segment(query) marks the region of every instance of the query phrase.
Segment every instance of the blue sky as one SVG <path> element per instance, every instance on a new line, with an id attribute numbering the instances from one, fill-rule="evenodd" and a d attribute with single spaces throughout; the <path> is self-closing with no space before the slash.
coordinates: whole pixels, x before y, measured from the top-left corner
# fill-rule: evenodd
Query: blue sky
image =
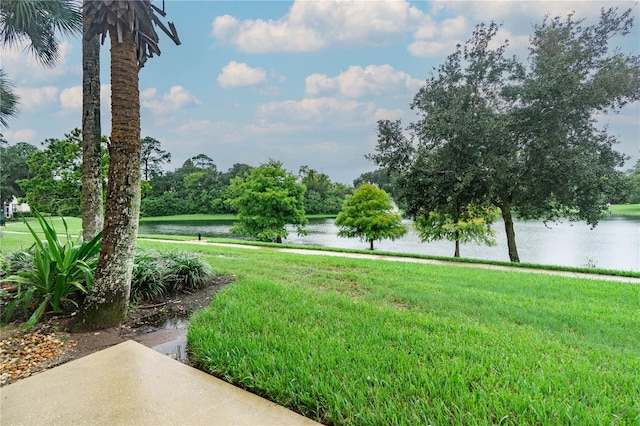
<path id="1" fill-rule="evenodd" d="M 376 167 L 363 156 L 374 151 L 377 119 L 402 119 L 407 125 L 416 115 L 408 106 L 432 69 L 469 37 L 476 23 L 495 21 L 503 24 L 499 40 L 510 39 L 511 52 L 524 59 L 532 24 L 541 21 L 545 15 L 565 15 L 574 10 L 578 17 L 597 19 L 601 7 L 633 7 L 633 2 L 593 1 L 474 1 L 422 2 L 391 1 L 222 1 L 166 0 L 167 20 L 174 22 L 183 44 L 176 46 L 160 32 L 161 56 L 150 59 L 140 73 L 142 135 L 158 139 L 173 158 L 168 170 L 181 166 L 185 160 L 202 152 L 212 158 L 222 172 L 238 162 L 256 166 L 271 159 L 281 160 L 287 170 L 296 173 L 303 164 L 330 176 L 333 181 L 351 184 L 354 178 Z M 22 99 L 21 113 L 1 131 L 10 143 L 24 141 L 37 145 L 47 138 L 60 138 L 68 131 L 81 125 L 81 48 L 79 39 L 65 39 L 62 43 L 62 59 L 55 69 L 46 69 L 18 50 L 1 50 L 1 63 Z M 632 157 L 626 165 L 630 167 L 640 156 L 640 109 L 637 101 L 616 114 L 599 118 L 621 142 L 617 149 Z M 102 48 L 102 134 L 110 134 L 109 89 L 109 41 Z M 636 26 L 626 39 L 611 41 L 626 52 L 640 53 L 639 6 L 635 5 Z"/>

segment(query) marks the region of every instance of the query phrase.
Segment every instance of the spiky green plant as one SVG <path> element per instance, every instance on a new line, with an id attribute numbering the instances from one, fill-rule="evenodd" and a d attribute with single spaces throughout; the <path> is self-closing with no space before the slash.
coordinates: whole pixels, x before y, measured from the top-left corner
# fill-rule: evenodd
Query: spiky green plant
<path id="1" fill-rule="evenodd" d="M 102 232 L 88 242 L 83 242 L 81 235 L 75 241 L 69 231 L 66 221 L 63 219 L 65 241 L 60 239 L 55 229 L 37 212 L 33 212 L 44 235 L 43 240 L 27 221 L 24 221 L 34 239 L 34 250 L 33 261 L 35 268 L 21 271 L 16 275 L 9 276 L 5 281 L 17 283 L 17 292 L 15 300 L 8 305 L 5 315 L 5 321 L 10 320 L 16 307 L 21 307 L 27 316 L 32 306 L 36 306 L 23 328 L 27 329 L 33 326 L 40 318 L 48 307 L 55 313 L 62 312 L 62 302 L 69 302 L 78 307 L 77 302 L 70 297 L 77 293 L 86 293 L 93 280 L 93 275 L 97 262 L 97 255 L 100 251 Z"/>
<path id="2" fill-rule="evenodd" d="M 174 252 L 165 252 L 163 260 L 166 268 L 165 283 L 171 291 L 181 291 L 200 288 L 207 282 L 211 275 L 210 267 L 196 254 L 183 251 L 176 251 Z"/>
<path id="3" fill-rule="evenodd" d="M 132 276 L 131 291 L 130 298 L 133 303 L 139 303 L 144 300 L 149 301 L 166 293 L 167 289 L 163 279 L 166 274 L 166 269 L 162 263 L 157 253 L 138 253 L 134 261 L 134 266 Z"/>

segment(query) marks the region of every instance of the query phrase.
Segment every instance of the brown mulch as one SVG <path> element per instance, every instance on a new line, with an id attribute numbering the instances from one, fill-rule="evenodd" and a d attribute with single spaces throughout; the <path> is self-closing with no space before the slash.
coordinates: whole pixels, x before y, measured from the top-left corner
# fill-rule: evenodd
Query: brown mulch
<path id="1" fill-rule="evenodd" d="M 232 281 L 233 277 L 218 274 L 207 285 L 196 291 L 167 296 L 144 305 L 132 306 L 129 311 L 125 323 L 118 327 L 88 333 L 72 333 L 66 330 L 73 316 L 55 317 L 47 318 L 26 331 L 21 330 L 22 323 L 12 323 L 0 327 L 0 386 L 7 385 L 45 370 L 98 351 L 130 339 L 135 340 L 145 338 L 145 344 L 159 344 L 163 341 L 154 341 L 153 334 L 168 318 L 187 318 L 191 313 L 209 306 L 215 293 Z"/>

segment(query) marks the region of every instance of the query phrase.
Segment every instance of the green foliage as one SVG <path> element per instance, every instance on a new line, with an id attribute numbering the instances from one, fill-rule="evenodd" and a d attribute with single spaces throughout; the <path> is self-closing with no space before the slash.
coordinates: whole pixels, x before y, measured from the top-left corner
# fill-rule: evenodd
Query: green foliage
<path id="1" fill-rule="evenodd" d="M 65 240 L 61 240 L 53 227 L 41 215 L 34 213 L 44 235 L 44 241 L 26 220 L 25 222 L 35 241 L 33 259 L 34 269 L 23 270 L 5 280 L 17 283 L 18 287 L 16 298 L 7 308 L 5 316 L 6 322 L 10 319 L 16 307 L 22 307 L 26 316 L 32 305 L 36 306 L 23 328 L 30 328 L 36 323 L 49 306 L 54 313 L 62 312 L 62 303 L 67 302 L 77 306 L 77 302 L 71 297 L 76 293 L 86 293 L 92 283 L 94 270 L 97 264 L 97 255 L 100 251 L 102 234 L 101 233 L 89 242 L 83 242 L 81 235 L 74 241 L 63 218 Z"/>
<path id="2" fill-rule="evenodd" d="M 208 372 L 325 424 L 606 424 L 635 424 L 640 396 L 636 375 L 640 365 L 640 317 L 636 314 L 640 287 L 618 283 L 517 272 L 491 271 L 480 268 L 413 264 L 375 260 L 343 258 L 204 246 L 202 250 L 221 274 L 242 272 L 235 283 L 220 291 L 209 308 L 196 314 L 190 322 L 188 340 L 191 360 Z"/>
<path id="3" fill-rule="evenodd" d="M 378 240 L 389 239 L 393 240 L 407 234 L 407 227 L 402 222 L 402 218 L 399 213 L 395 212 L 390 196 L 383 190 L 372 184 L 365 183 L 356 188 L 352 195 L 347 196 L 342 208 L 336 219 L 335 224 L 339 227 L 338 236 L 349 238 L 359 238 L 370 243 L 371 250 L 373 250 L 373 241 Z"/>
<path id="4" fill-rule="evenodd" d="M 512 219 L 514 211 L 522 219 L 558 220 L 562 218 L 585 221 L 595 226 L 606 210 L 607 203 L 620 197 L 626 184 L 622 174 L 616 169 L 623 164 L 624 156 L 613 149 L 618 139 L 598 127 L 592 117 L 598 112 L 615 111 L 627 103 L 640 99 L 640 56 L 624 55 L 607 44 L 611 38 L 630 34 L 633 23 L 632 10 L 603 9 L 599 23 L 587 27 L 572 16 L 547 19 L 534 27 L 527 68 L 515 58 L 505 56 L 506 43 L 494 47 L 498 28 L 495 24 L 477 26 L 470 40 L 459 46 L 435 71 L 412 101 L 412 108 L 418 111 L 419 119 L 408 126 L 413 138 L 405 137 L 399 122 L 382 121 L 378 123 L 378 142 L 375 154 L 368 157 L 381 167 L 399 174 L 397 185 L 402 205 L 408 215 L 415 219 L 424 212 L 435 211 L 455 219 L 463 216 L 468 205 L 492 205 L 500 209 L 505 223 L 510 259 L 519 262 Z"/>
<path id="5" fill-rule="evenodd" d="M 161 144 L 158 140 L 147 136 L 141 140 L 141 159 L 140 161 L 142 177 L 143 181 L 148 182 L 153 175 L 158 175 L 162 174 L 162 165 L 171 162 L 171 154 L 165 151 L 160 148 Z"/>
<path id="6" fill-rule="evenodd" d="M 131 286 L 131 302 L 138 303 L 145 301 L 151 301 L 167 293 L 177 293 L 196 289 L 201 287 L 208 282 L 212 273 L 210 267 L 196 254 L 185 251 L 164 251 L 157 252 L 138 253 L 135 258 Z"/>
<path id="7" fill-rule="evenodd" d="M 198 255 L 185 251 L 166 252 L 163 256 L 163 259 L 166 270 L 164 280 L 167 287 L 170 291 L 181 291 L 197 289 L 205 285 L 211 276 L 211 270 L 208 264 L 201 259 Z"/>
<path id="8" fill-rule="evenodd" d="M 27 165 L 27 160 L 31 154 L 38 151 L 37 147 L 24 142 L 20 142 L 11 146 L 3 146 L 4 144 L 0 143 L 0 192 L 2 196 L 0 203 L 5 202 L 10 202 L 14 196 L 18 199 L 26 195 L 17 182 L 30 176 L 29 168 Z"/>
<path id="9" fill-rule="evenodd" d="M 349 190 L 346 185 L 331 182 L 329 176 L 323 173 L 320 173 L 306 166 L 302 166 L 299 171 L 301 183 L 306 186 L 306 191 L 304 195 L 304 208 L 306 214 L 329 214 L 338 213 Z"/>
<path id="10" fill-rule="evenodd" d="M 139 303 L 143 301 L 150 301 L 166 293 L 167 288 L 163 279 L 166 274 L 164 265 L 161 263 L 161 259 L 158 255 L 154 255 L 145 253 L 139 253 L 135 256 L 131 283 L 130 298 L 133 303 Z"/>
<path id="11" fill-rule="evenodd" d="M 482 207 L 469 205 L 463 215 L 455 220 L 450 216 L 433 211 L 426 214 L 419 215 L 414 222 L 414 227 L 418 231 L 418 235 L 423 242 L 442 240 L 444 239 L 458 243 L 464 243 L 473 242 L 492 246 L 496 246 L 496 231 L 491 228 L 491 224 L 497 219 L 499 215 L 497 209 L 490 207 Z M 459 257 L 458 244 L 455 256 Z"/>
<path id="12" fill-rule="evenodd" d="M 19 108 L 19 99 L 15 92 L 15 87 L 12 81 L 8 79 L 4 70 L 0 69 L 0 125 L 7 128 L 9 118 L 14 117 L 18 114 Z"/>
<path id="13" fill-rule="evenodd" d="M 262 241 L 281 242 L 288 234 L 286 224 L 294 225 L 299 235 L 304 233 L 304 226 L 308 223 L 305 217 L 304 202 L 304 193 L 306 189 L 304 185 L 296 183 L 296 178 L 284 170 L 281 163 L 272 160 L 268 163 L 252 170 L 250 174 L 234 178 L 231 182 L 230 190 L 231 198 L 226 202 L 237 211 L 238 222 L 231 228 L 231 232 L 237 235 L 248 235 Z"/>

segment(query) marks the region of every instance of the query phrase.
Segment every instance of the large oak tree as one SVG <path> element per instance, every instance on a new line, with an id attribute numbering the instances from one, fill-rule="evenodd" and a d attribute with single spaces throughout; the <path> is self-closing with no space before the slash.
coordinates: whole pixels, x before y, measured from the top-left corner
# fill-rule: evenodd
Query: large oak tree
<path id="1" fill-rule="evenodd" d="M 599 126 L 593 117 L 598 113 L 615 111 L 627 103 L 640 98 L 640 57 L 620 52 L 608 44 L 614 36 L 628 36 L 634 23 L 630 9 L 621 13 L 616 9 L 603 10 L 597 23 L 589 26 L 572 15 L 545 20 L 534 26 L 529 52 L 528 67 L 505 55 L 506 44 L 492 48 L 497 31 L 497 25 L 478 25 L 471 39 L 437 68 L 413 100 L 412 107 L 419 112 L 419 120 L 410 125 L 411 139 L 405 137 L 399 124 L 379 123 L 379 139 L 376 153 L 370 156 L 378 165 L 398 171 L 402 196 L 414 218 L 421 213 L 433 211 L 454 216 L 470 205 L 492 205 L 500 209 L 506 230 L 510 261 L 519 262 L 513 222 L 514 212 L 521 218 L 551 221 L 563 218 L 586 221 L 595 226 L 606 209 L 607 201 L 621 176 L 617 168 L 623 164 L 624 157 L 613 148 L 618 139 Z"/>

